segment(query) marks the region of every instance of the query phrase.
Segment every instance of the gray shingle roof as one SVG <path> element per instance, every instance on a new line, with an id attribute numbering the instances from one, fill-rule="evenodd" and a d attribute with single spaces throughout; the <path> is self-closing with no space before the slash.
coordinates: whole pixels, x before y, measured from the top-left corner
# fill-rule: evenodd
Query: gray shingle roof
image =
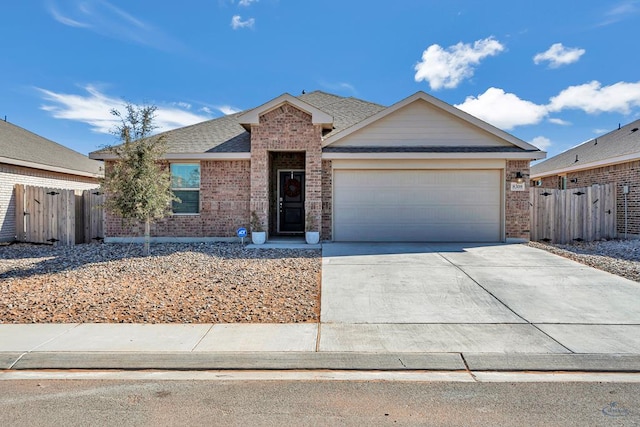
<path id="1" fill-rule="evenodd" d="M 250 134 L 239 124 L 238 117 L 247 111 L 225 116 L 158 134 L 164 136 L 167 146 L 167 153 L 250 153 Z M 334 117 L 334 128 L 324 136 L 331 135 L 347 128 L 384 109 L 383 106 L 351 97 L 347 98 L 318 91 L 298 96 L 302 100 Z M 98 158 L 108 150 L 100 150 L 89 154 L 94 158 Z"/>
<path id="2" fill-rule="evenodd" d="M 96 175 L 102 175 L 102 162 L 96 161 L 68 148 L 6 121 L 0 121 L 0 156 L 12 160 L 32 163 L 40 165 L 42 169 L 59 168 Z"/>
<path id="3" fill-rule="evenodd" d="M 532 175 L 540 176 L 547 172 L 560 170 L 571 168 L 578 168 L 582 165 L 604 161 L 618 157 L 636 154 L 640 159 L 640 120 L 636 120 L 618 129 L 586 142 L 548 159 L 532 166 L 531 171 Z"/>

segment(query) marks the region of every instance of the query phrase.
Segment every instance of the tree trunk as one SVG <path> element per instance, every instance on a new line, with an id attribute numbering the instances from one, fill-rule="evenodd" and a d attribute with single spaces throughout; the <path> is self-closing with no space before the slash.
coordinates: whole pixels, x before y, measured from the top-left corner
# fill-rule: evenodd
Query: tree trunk
<path id="1" fill-rule="evenodd" d="M 144 256 L 148 256 L 150 253 L 150 220 L 148 217 L 145 221 L 144 243 L 144 247 L 143 252 Z"/>

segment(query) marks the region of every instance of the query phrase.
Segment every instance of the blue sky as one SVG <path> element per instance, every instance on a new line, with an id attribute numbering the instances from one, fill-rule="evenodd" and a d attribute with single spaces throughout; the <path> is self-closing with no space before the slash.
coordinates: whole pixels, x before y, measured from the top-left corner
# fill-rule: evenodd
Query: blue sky
<path id="1" fill-rule="evenodd" d="M 157 125 L 164 131 L 259 105 L 285 92 L 295 95 L 318 90 L 390 105 L 421 89 L 548 151 L 551 156 L 640 117 L 640 56 L 637 51 L 640 34 L 640 0 L 602 1 L 526 1 L 398 0 L 394 2 L 347 0 L 191 0 L 183 1 L 63 0 L 6 1 L 0 17 L 1 56 L 0 117 L 85 154 L 116 141 L 109 131 L 114 125 L 109 109 L 121 107 L 123 101 L 158 105 Z"/>

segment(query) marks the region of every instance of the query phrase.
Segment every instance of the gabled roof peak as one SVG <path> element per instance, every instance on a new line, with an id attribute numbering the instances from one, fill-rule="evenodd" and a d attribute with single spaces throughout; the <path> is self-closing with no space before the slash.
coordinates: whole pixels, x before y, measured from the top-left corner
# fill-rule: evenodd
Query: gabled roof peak
<path id="1" fill-rule="evenodd" d="M 321 125 L 327 129 L 331 129 L 333 124 L 333 117 L 320 109 L 302 100 L 287 93 L 285 93 L 260 106 L 241 114 L 238 118 L 240 124 L 247 129 L 250 129 L 251 125 L 257 125 L 261 116 L 279 107 L 284 104 L 289 104 L 311 115 L 313 124 Z"/>

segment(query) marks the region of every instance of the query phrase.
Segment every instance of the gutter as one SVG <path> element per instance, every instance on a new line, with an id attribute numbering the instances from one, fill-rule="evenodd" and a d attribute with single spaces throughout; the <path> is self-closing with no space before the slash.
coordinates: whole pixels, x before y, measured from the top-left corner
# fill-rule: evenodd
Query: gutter
<path id="1" fill-rule="evenodd" d="M 578 165 L 565 167 L 543 172 L 535 173 L 532 169 L 530 179 L 536 179 L 545 177 L 590 169 L 603 167 L 638 160 L 640 160 L 640 153 L 634 153 L 611 158 Z"/>
<path id="2" fill-rule="evenodd" d="M 67 174 L 72 175 L 88 177 L 93 178 L 102 178 L 104 175 L 104 173 L 93 173 L 89 172 L 48 165 L 32 162 L 26 161 L 3 157 L 0 156 L 0 163 L 3 163 L 12 165 L 25 167 L 42 170 Z"/>

